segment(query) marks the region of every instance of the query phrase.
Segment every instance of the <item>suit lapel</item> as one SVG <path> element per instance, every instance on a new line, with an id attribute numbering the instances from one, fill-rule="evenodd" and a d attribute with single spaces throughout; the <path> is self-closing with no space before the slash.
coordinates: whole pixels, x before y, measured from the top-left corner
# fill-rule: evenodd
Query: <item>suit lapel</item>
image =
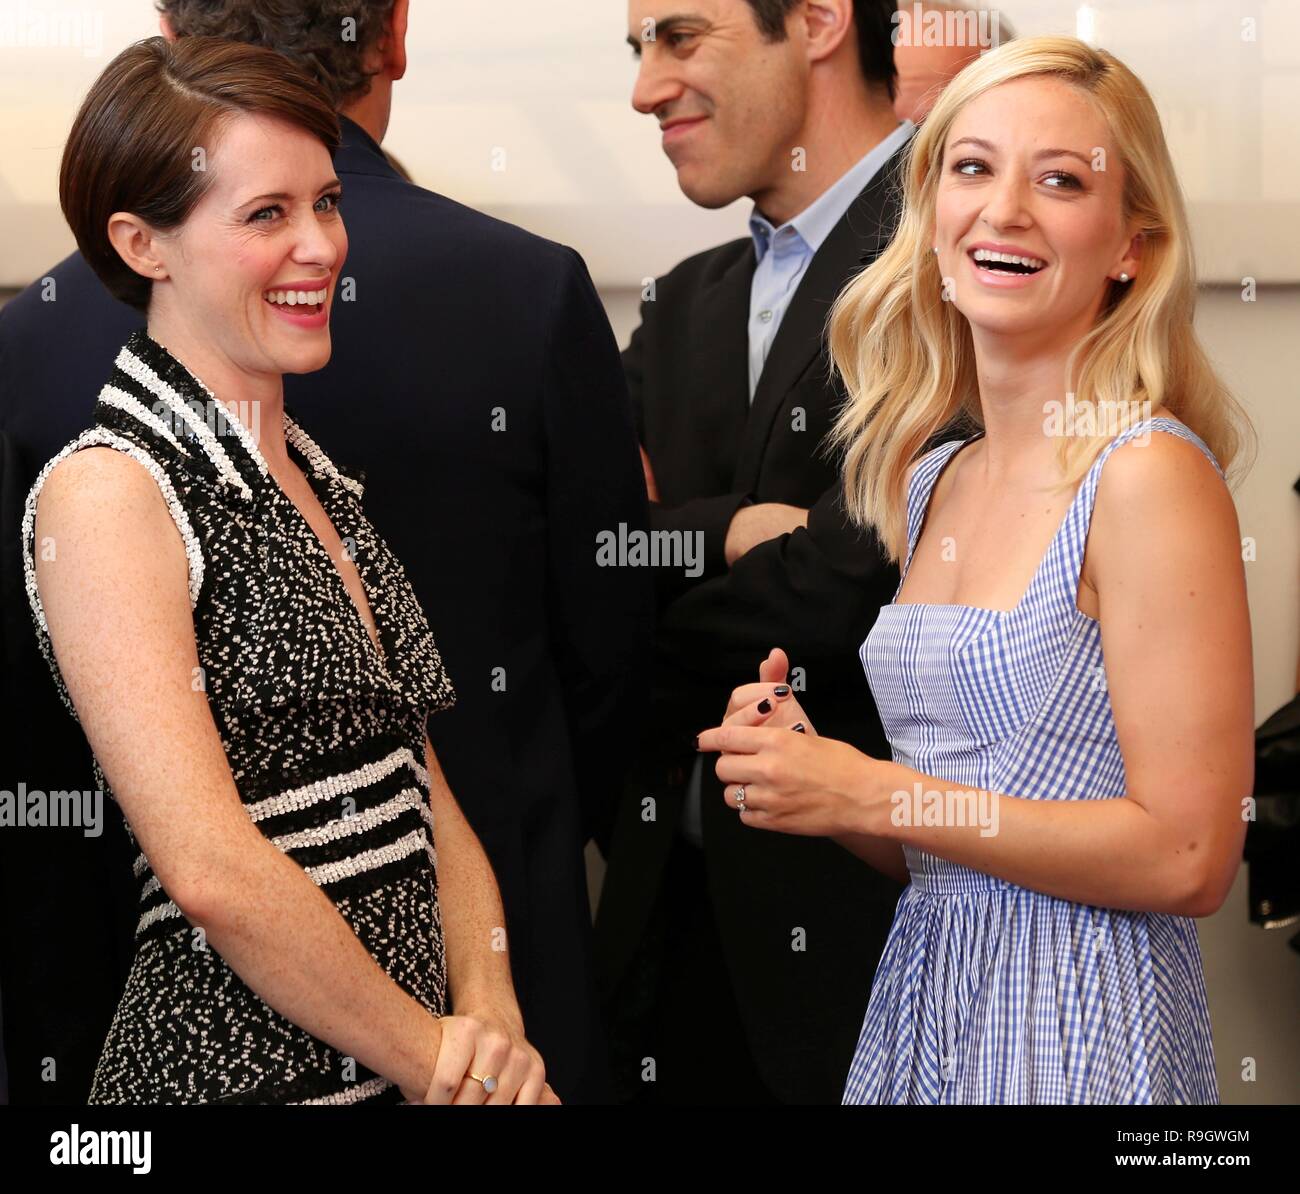
<path id="1" fill-rule="evenodd" d="M 826 320 L 832 303 L 853 275 L 877 256 L 889 242 L 897 222 L 899 196 L 893 184 L 905 145 L 885 162 L 829 234 L 809 264 L 774 339 L 755 391 L 751 412 L 745 428 L 736 473 L 736 489 L 752 489 L 757 483 L 760 466 L 777 414 L 791 388 L 822 356 Z"/>
<path id="2" fill-rule="evenodd" d="M 691 338 L 694 346 L 688 370 L 692 394 L 716 413 L 704 422 L 721 430 L 711 456 L 718 470 L 719 493 L 731 490 L 745 427 L 750 414 L 747 375 L 749 301 L 755 260 L 752 242 L 743 247 L 737 258 L 700 292 L 698 310 L 706 335 Z"/>

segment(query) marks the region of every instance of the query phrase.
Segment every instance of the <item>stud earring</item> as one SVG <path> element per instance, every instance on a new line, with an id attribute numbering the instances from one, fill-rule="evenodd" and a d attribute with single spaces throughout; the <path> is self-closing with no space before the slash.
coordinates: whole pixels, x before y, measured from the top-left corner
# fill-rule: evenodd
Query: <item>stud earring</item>
<path id="1" fill-rule="evenodd" d="M 1122 283 L 1127 283 L 1129 280 L 1129 275 L 1125 272 L 1121 272 L 1118 280 Z"/>

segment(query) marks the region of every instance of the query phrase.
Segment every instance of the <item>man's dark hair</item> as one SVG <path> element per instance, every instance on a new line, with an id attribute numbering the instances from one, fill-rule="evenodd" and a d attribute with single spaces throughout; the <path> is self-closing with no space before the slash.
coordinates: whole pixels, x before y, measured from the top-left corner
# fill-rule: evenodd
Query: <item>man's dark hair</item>
<path id="1" fill-rule="evenodd" d="M 892 19 L 897 7 L 896 0 L 853 0 L 853 13 L 858 42 L 859 58 L 863 76 L 869 86 L 885 86 L 891 102 L 895 99 L 897 73 L 894 63 L 892 35 L 895 27 Z M 768 41 L 783 41 L 786 37 L 785 19 L 801 0 L 747 0 L 754 14 L 759 29 Z"/>
<path id="2" fill-rule="evenodd" d="M 394 0 L 317 0 L 309 5 L 281 0 L 157 0 L 157 11 L 168 18 L 176 37 L 213 36 L 248 44 L 268 47 L 290 58 L 314 76 L 327 91 L 336 109 L 367 94 L 373 72 L 364 71 L 361 64 L 367 51 L 377 43 L 393 7 Z"/>

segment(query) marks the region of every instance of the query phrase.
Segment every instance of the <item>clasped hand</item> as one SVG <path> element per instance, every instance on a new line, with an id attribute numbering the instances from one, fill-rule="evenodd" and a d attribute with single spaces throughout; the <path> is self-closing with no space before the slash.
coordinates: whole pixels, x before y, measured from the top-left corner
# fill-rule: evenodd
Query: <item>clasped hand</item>
<path id="1" fill-rule="evenodd" d="M 877 763 L 848 744 L 819 736 L 787 683 L 788 657 L 778 647 L 759 667 L 759 682 L 734 689 L 722 725 L 704 731 L 697 739 L 697 750 L 721 753 L 714 770 L 723 784 L 726 804 L 739 812 L 744 825 L 793 834 L 834 837 L 842 834 L 870 832 L 871 783 Z M 745 798 L 742 810 L 737 795 L 743 786 Z"/>
<path id="2" fill-rule="evenodd" d="M 434 1075 L 421 1100 L 404 1091 L 410 1102 L 427 1105 L 557 1105 L 560 1100 L 545 1079 L 545 1068 L 540 1054 L 524 1037 L 522 1026 L 489 1011 L 439 1017 L 441 1035 Z M 480 1078 L 495 1078 L 495 1089 L 489 1093 Z"/>

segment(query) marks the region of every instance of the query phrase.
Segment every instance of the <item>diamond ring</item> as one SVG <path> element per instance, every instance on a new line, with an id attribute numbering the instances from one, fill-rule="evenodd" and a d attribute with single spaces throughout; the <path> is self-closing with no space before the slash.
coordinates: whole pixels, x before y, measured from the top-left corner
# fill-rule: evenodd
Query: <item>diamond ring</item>
<path id="1" fill-rule="evenodd" d="M 743 785 L 738 787 L 736 795 L 737 809 L 739 814 L 743 814 L 746 810 L 746 793 Z"/>

